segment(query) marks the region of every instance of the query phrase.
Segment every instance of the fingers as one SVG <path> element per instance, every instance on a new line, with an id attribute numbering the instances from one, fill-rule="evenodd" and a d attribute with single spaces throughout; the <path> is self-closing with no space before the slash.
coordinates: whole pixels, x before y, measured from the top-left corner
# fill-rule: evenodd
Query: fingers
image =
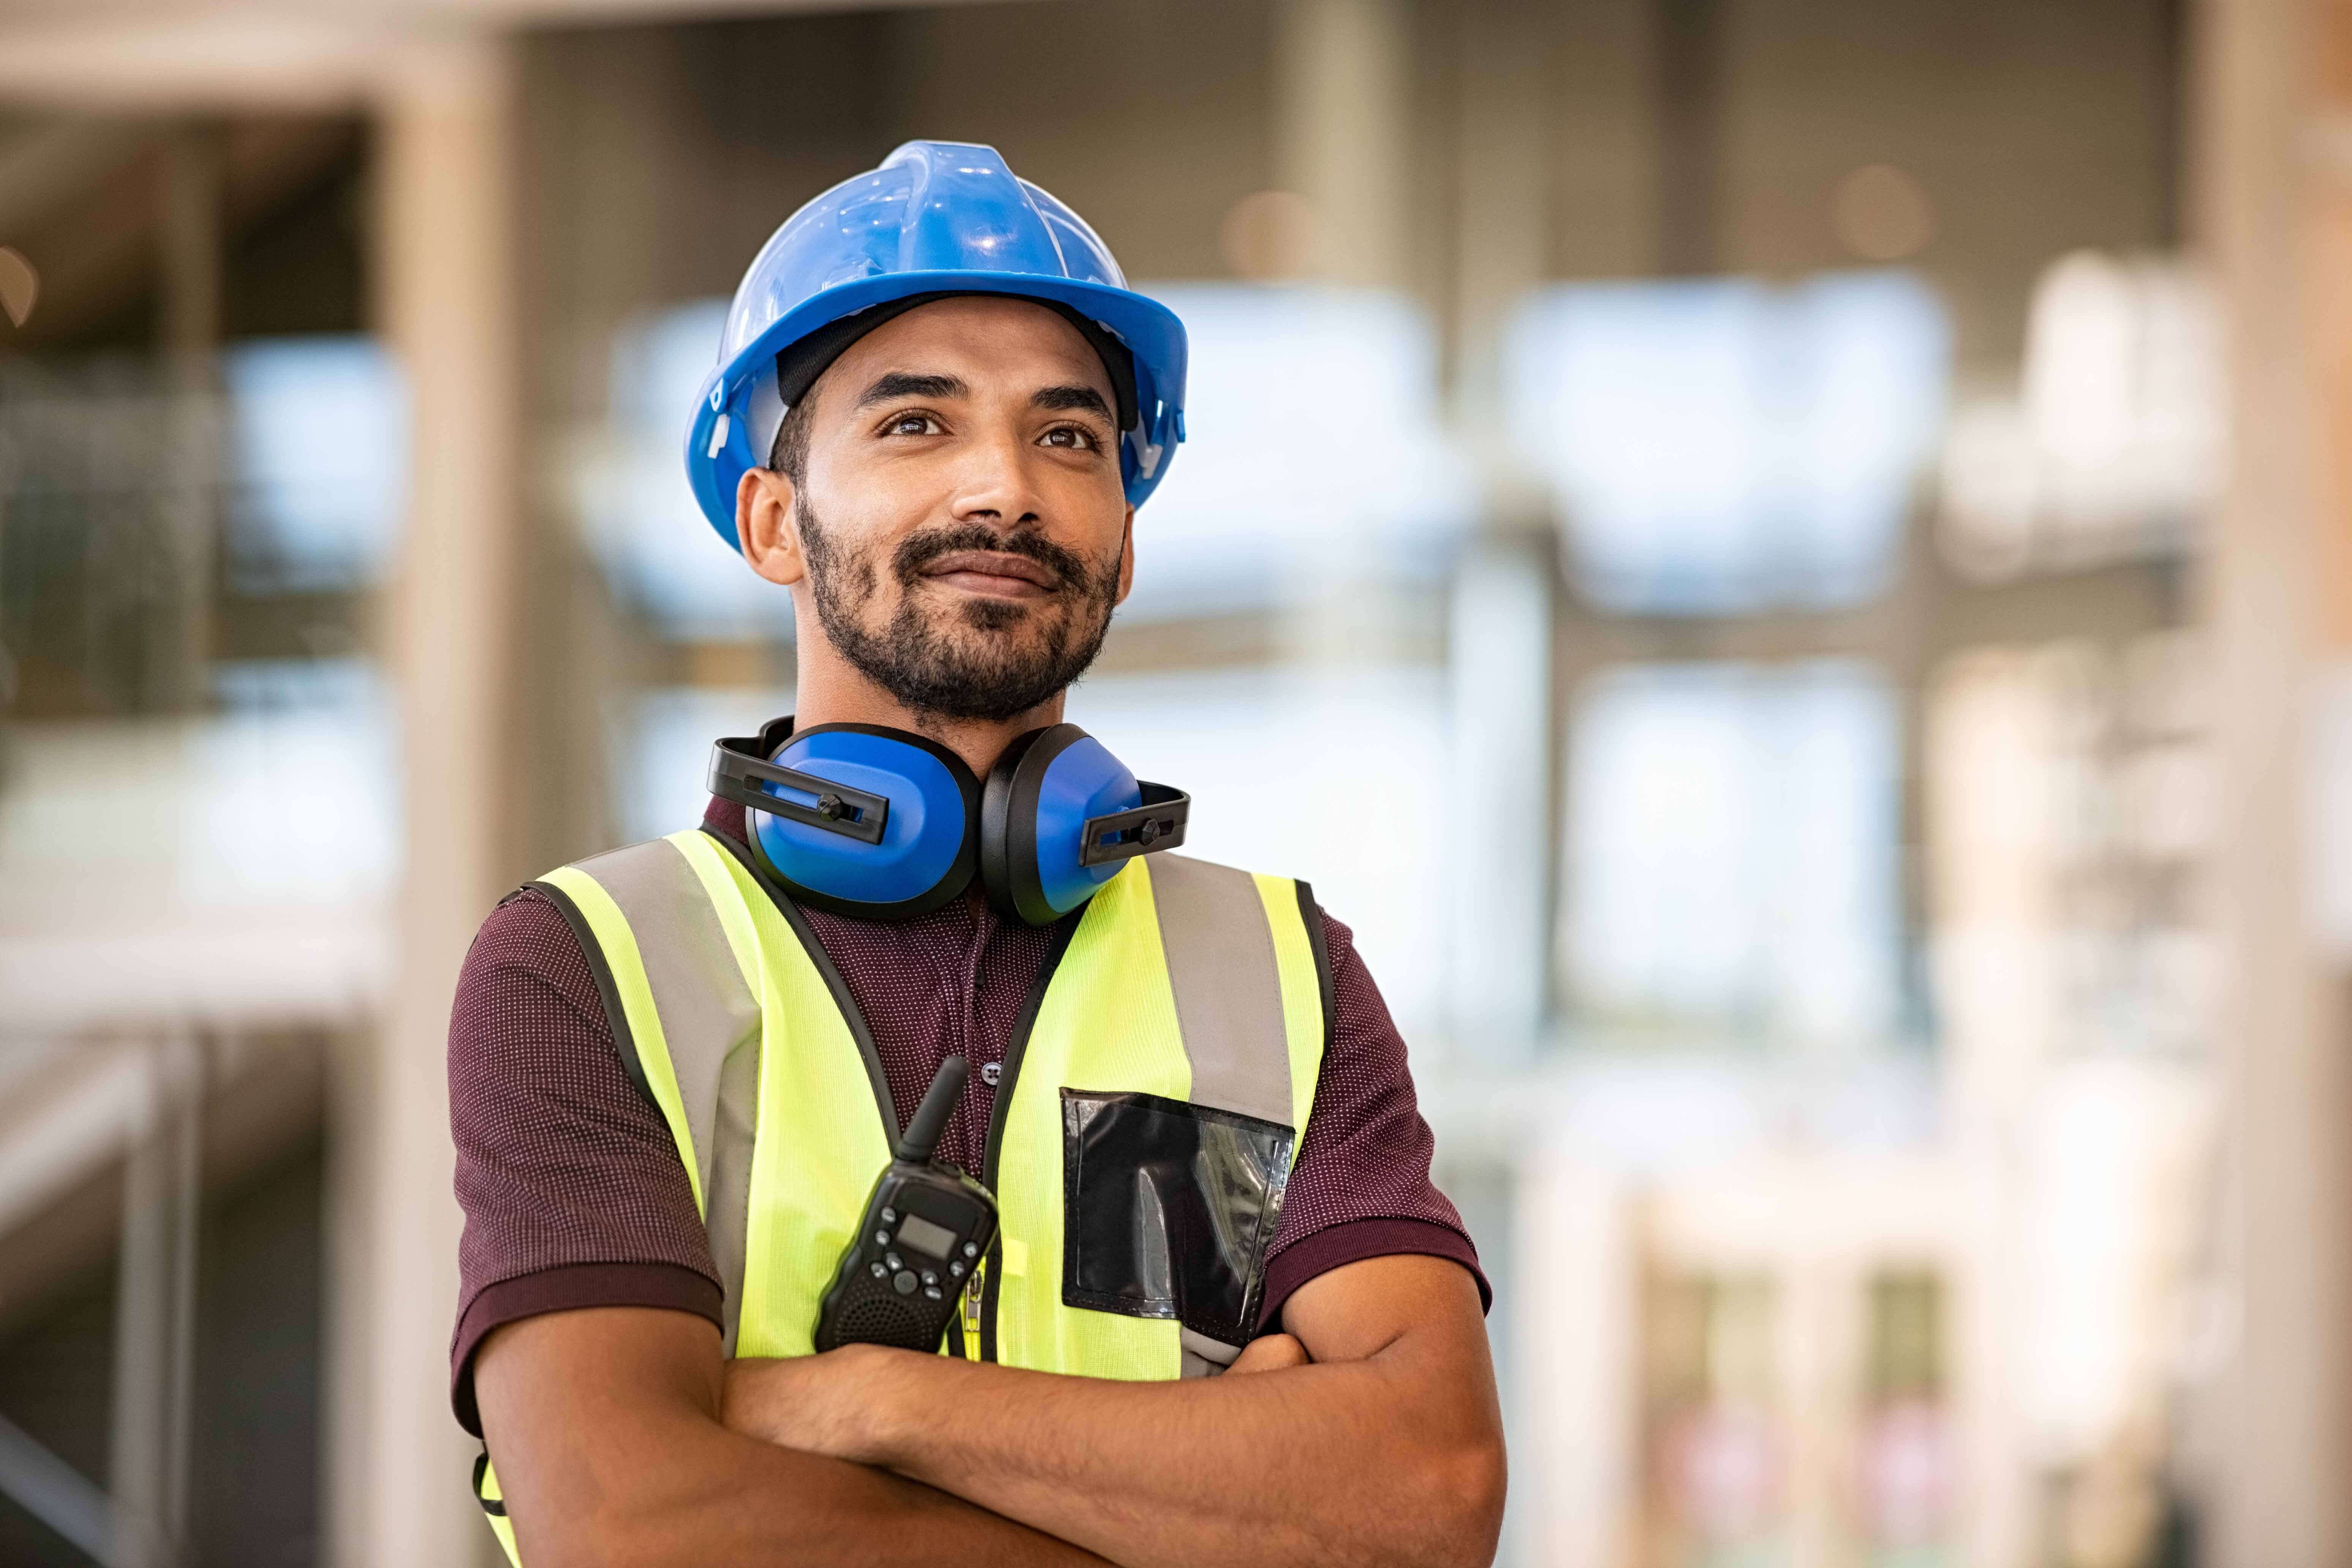
<path id="1" fill-rule="evenodd" d="M 1299 1341 L 1290 1334 L 1278 1332 L 1261 1337 L 1252 1342 L 1227 1369 L 1226 1375 L 1283 1370 L 1309 1364 L 1311 1359 Z"/>

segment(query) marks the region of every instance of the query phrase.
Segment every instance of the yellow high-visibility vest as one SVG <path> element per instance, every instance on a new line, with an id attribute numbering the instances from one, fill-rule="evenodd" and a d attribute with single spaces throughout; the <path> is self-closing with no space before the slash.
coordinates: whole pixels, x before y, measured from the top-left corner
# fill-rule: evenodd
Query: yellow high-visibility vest
<path id="1" fill-rule="evenodd" d="M 941 1352 L 1048 1372 L 1135 1380 L 1214 1374 L 1248 1338 L 1262 1301 L 1263 1265 L 1296 1152 L 1307 1128 L 1331 1019 L 1329 963 L 1307 885 L 1160 853 L 1129 861 L 1059 933 L 1005 1053 L 981 1177 L 999 1200 L 1000 1229 Z M 701 1213 L 724 1291 L 723 1353 L 766 1358 L 811 1354 L 819 1306 L 899 1131 L 877 1053 L 845 987 L 794 905 L 770 894 L 724 841 L 693 829 L 560 868 L 539 882 L 579 935 L 626 1068 L 665 1117 Z M 475 1490 L 509 1557 L 520 1562 L 488 1455 L 475 1467 Z"/>

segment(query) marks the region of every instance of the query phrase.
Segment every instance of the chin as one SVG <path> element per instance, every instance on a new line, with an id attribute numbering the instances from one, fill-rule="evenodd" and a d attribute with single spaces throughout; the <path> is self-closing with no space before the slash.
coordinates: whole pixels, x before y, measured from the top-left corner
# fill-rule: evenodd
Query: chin
<path id="1" fill-rule="evenodd" d="M 986 634 L 999 634 L 1013 630 L 1039 618 L 1037 613 L 1047 606 L 1034 601 L 971 596 L 959 607 L 958 619 L 970 629 Z"/>

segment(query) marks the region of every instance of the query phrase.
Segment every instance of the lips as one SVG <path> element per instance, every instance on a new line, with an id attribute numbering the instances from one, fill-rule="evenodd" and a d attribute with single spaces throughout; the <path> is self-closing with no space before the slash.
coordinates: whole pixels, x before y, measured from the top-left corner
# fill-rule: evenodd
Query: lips
<path id="1" fill-rule="evenodd" d="M 1023 555 L 995 551 L 964 550 L 941 554 L 922 564 L 920 574 L 926 577 L 969 576 L 1014 580 L 1050 593 L 1060 589 L 1062 576 L 1045 564 Z"/>

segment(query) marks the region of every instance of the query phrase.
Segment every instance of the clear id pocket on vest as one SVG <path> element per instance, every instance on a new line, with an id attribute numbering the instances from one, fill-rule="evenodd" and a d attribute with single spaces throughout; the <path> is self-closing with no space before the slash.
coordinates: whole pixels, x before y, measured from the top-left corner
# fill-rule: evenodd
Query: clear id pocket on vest
<path id="1" fill-rule="evenodd" d="M 1294 1155 L 1295 1131 L 1286 1125 L 1150 1094 L 1091 1092 L 1061 1089 L 1065 1141 L 1064 1304 L 1073 1307 L 1170 1321 L 1225 1346 L 1241 1346 L 1251 1337 L 1261 1301 L 1264 1253 L 1276 1227 Z"/>

